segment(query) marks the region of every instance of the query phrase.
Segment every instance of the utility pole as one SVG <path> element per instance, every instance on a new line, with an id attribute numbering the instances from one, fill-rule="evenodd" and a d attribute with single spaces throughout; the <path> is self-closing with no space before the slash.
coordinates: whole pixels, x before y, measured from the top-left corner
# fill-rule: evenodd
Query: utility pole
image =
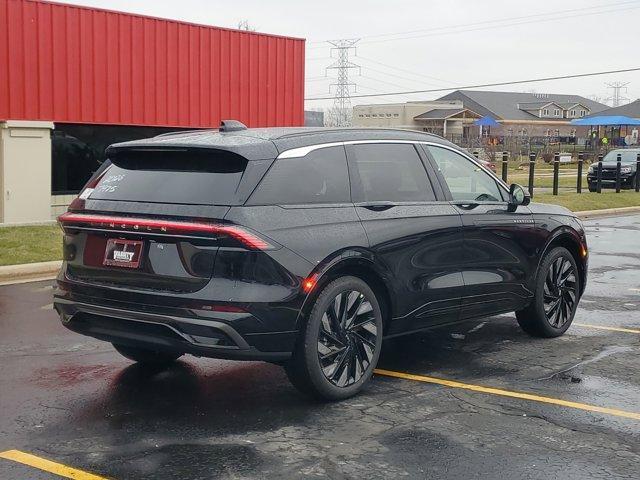
<path id="1" fill-rule="evenodd" d="M 331 55 L 333 59 L 333 52 L 337 51 L 337 57 L 336 61 L 327 67 L 326 70 L 337 70 L 337 82 L 329 86 L 335 88 L 335 95 L 333 107 L 333 114 L 335 118 L 336 126 L 349 126 L 351 123 L 351 105 L 350 96 L 352 88 L 355 92 L 356 84 L 349 81 L 349 70 L 354 69 L 360 70 L 361 66 L 349 61 L 349 55 L 350 51 L 355 50 L 355 45 L 360 39 L 342 39 L 327 42 L 332 46 L 331 51 Z"/>
<path id="2" fill-rule="evenodd" d="M 617 107 L 624 103 L 629 101 L 629 99 L 620 95 L 623 90 L 626 94 L 628 82 L 615 82 L 611 83 L 606 83 L 607 87 L 608 88 L 613 90 L 612 96 L 605 99 L 605 101 L 612 101 L 612 107 Z"/>
<path id="3" fill-rule="evenodd" d="M 587 97 L 588 99 L 595 101 L 593 102 L 601 103 L 602 101 L 602 97 L 596 94 L 592 94 Z"/>

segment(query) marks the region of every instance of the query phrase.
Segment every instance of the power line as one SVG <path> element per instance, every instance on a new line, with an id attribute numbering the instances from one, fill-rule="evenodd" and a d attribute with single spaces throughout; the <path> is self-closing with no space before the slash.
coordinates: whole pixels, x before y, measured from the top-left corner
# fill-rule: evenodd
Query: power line
<path id="1" fill-rule="evenodd" d="M 384 80 L 379 79 L 367 76 L 367 75 L 360 74 L 358 77 L 370 80 L 376 82 L 400 88 L 406 88 L 408 87 Z"/>
<path id="2" fill-rule="evenodd" d="M 392 41 L 431 37 L 452 34 L 473 32 L 485 30 L 532 24 L 551 22 L 561 20 L 570 19 L 630 10 L 640 8 L 637 2 L 625 2 L 625 4 L 636 3 L 635 5 L 628 5 L 627 7 L 613 10 L 610 7 L 602 11 L 575 13 L 568 15 L 558 15 L 554 13 L 548 16 L 544 15 L 537 15 L 531 17 L 537 17 L 528 19 L 524 17 L 517 21 L 512 21 L 513 19 L 498 21 L 493 24 L 484 25 L 479 23 L 478 25 L 470 24 L 462 25 L 458 26 L 442 27 L 421 33 L 384 39 L 376 39 L 363 42 L 362 45 L 369 44 L 384 43 Z"/>
<path id="3" fill-rule="evenodd" d="M 384 34 L 371 35 L 360 38 L 376 38 L 404 33 L 425 32 L 431 32 L 453 28 L 462 28 L 472 26 L 491 24 L 512 20 L 542 17 L 549 14 L 543 13 L 501 19 L 470 23 L 456 26 L 449 26 L 426 29 Z M 439 82 L 446 84 L 453 83 L 446 80 L 395 67 L 375 60 L 360 56 L 356 54 L 357 58 L 388 68 L 401 72 Z M 630 0 L 628 1 L 614 3 L 607 5 L 601 5 L 576 9 L 563 10 L 555 12 L 551 12 L 552 15 L 574 12 L 584 12 L 584 10 L 591 10 L 633 4 L 632 8 L 639 8 L 638 0 Z M 371 67 L 366 67 L 381 74 L 415 82 L 415 80 L 390 73 L 376 70 Z M 306 59 L 310 61 L 332 58 L 330 57 L 318 57 Z M 603 13 L 607 12 L 586 12 L 579 16 Z M 533 23 L 531 22 L 521 22 L 513 25 L 518 25 L 524 23 Z M 436 86 L 432 82 L 430 85 Z M 308 80 L 312 82 L 317 80 Z M 468 31 L 476 31 L 474 30 L 465 30 Z M 362 42 L 366 44 L 370 42 Z"/>
<path id="4" fill-rule="evenodd" d="M 364 60 L 367 62 L 371 62 L 378 65 L 395 70 L 401 72 L 416 76 L 416 77 L 420 77 L 436 81 L 447 84 L 453 83 L 452 82 L 436 77 L 431 76 L 419 73 L 404 69 L 394 66 L 372 59 L 365 57 L 360 56 L 362 55 L 356 55 L 359 59 Z M 365 68 L 370 68 L 369 66 Z"/>
<path id="5" fill-rule="evenodd" d="M 385 39 L 366 41 L 361 44 L 368 45 L 379 43 L 384 43 L 392 41 L 413 39 L 463 33 L 475 32 L 479 31 L 524 25 L 550 22 L 567 19 L 572 19 L 615 12 L 625 11 L 640 8 L 640 4 L 621 9 L 587 13 L 556 17 L 508 23 L 470 28 L 461 26 L 461 27 L 451 31 L 428 33 Z"/>
<path id="6" fill-rule="evenodd" d="M 527 24 L 560 20 L 568 18 L 577 18 L 586 16 L 597 15 L 640 8 L 637 0 L 627 1 L 581 8 L 547 12 L 543 13 L 489 20 L 478 22 L 422 29 L 371 35 L 364 35 L 359 38 L 364 40 L 362 45 L 400 40 L 458 33 L 462 33 Z M 320 48 L 325 41 L 313 41 L 307 43 L 309 49 Z M 624 7 L 628 7 L 612 11 L 612 7 Z M 592 12 L 587 10 L 601 10 Z M 382 38 L 384 37 L 398 37 L 396 38 Z"/>
<path id="7" fill-rule="evenodd" d="M 415 78 L 411 78 L 406 76 L 399 75 L 370 67 L 364 64 L 363 68 L 367 71 L 375 72 L 386 76 L 391 77 L 410 82 L 415 83 L 437 87 L 442 86 L 437 84 L 426 82 L 424 80 L 420 80 Z M 402 86 L 401 86 L 401 88 L 407 88 Z"/>
<path id="8" fill-rule="evenodd" d="M 637 0 L 627 0 L 627 1 L 584 7 L 573 9 L 551 11 L 543 13 L 496 19 L 470 23 L 459 26 L 446 26 L 391 33 L 371 35 L 362 38 L 379 38 L 383 37 L 409 34 L 429 32 L 454 28 L 475 26 L 507 22 L 535 18 L 544 17 L 552 15 L 556 16 L 576 12 L 584 12 L 588 10 L 594 10 L 605 9 L 609 10 L 614 7 L 637 3 Z M 607 13 L 606 12 L 598 12 L 600 13 Z"/>
<path id="9" fill-rule="evenodd" d="M 360 82 L 358 84 L 358 90 L 363 89 L 379 93 L 385 93 L 384 91 L 377 89 L 367 85 L 365 85 Z M 399 95 L 400 98 L 395 101 L 407 101 L 408 97 L 404 95 Z M 376 97 L 375 95 L 372 97 Z"/>
<path id="10" fill-rule="evenodd" d="M 640 67 L 624 69 L 568 75 L 532 79 L 503 82 L 458 86 L 454 86 L 446 88 L 442 88 L 422 90 L 416 90 L 397 92 L 386 92 L 375 96 L 383 96 L 400 95 L 417 94 L 441 92 L 456 90 L 462 90 L 476 88 L 484 88 L 489 87 L 502 86 L 558 80 L 587 77 L 628 72 L 640 71 Z M 333 99 L 336 97 L 313 97 L 304 99 L 308 101 Z M 350 98 L 366 98 L 374 95 L 350 95 Z"/>

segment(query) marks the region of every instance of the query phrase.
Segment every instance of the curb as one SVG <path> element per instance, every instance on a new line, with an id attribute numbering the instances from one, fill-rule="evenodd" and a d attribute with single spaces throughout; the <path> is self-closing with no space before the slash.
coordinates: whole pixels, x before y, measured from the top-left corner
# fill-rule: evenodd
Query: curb
<path id="1" fill-rule="evenodd" d="M 579 218 L 583 219 L 587 219 L 603 217 L 623 215 L 627 214 L 636 213 L 640 213 L 640 206 L 633 206 L 629 207 L 623 207 L 607 209 L 584 211 L 574 212 Z"/>
<path id="2" fill-rule="evenodd" d="M 21 283 L 29 281 L 52 279 L 56 277 L 61 267 L 62 261 L 52 261 L 48 262 L 42 262 L 26 264 L 5 266 L 0 266 L 0 285 L 6 285 L 16 283 Z"/>
<path id="3" fill-rule="evenodd" d="M 5 228 L 25 227 L 34 226 L 52 226 L 56 225 L 57 221 L 55 220 L 51 220 L 47 221 L 30 222 L 18 223 L 0 223 L 0 229 Z"/>

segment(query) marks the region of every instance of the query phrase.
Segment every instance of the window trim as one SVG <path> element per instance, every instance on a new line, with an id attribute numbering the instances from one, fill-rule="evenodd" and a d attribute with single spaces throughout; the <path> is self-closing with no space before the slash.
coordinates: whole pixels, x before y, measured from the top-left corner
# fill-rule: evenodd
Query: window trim
<path id="1" fill-rule="evenodd" d="M 281 158 L 294 158 L 303 157 L 314 150 L 342 145 L 346 147 L 349 145 L 368 144 L 391 143 L 422 145 L 433 146 L 447 149 L 462 156 L 483 170 L 488 174 L 496 181 L 498 188 L 502 188 L 503 195 L 508 199 L 509 186 L 499 177 L 493 172 L 477 161 L 477 159 L 465 151 L 439 142 L 420 140 L 408 140 L 392 139 L 388 140 L 378 139 L 372 140 L 350 140 L 346 141 L 322 143 L 286 150 L 280 153 L 276 159 Z M 427 174 L 430 179 L 430 172 L 436 175 L 444 196 L 443 201 L 453 201 L 450 193 L 446 184 L 442 186 L 444 180 L 434 166 L 434 161 L 426 149 L 422 148 L 417 148 L 418 152 L 424 156 L 423 162 L 427 171 Z M 438 190 L 432 181 L 432 186 L 438 200 Z M 479 203 L 496 204 L 496 202 L 477 202 Z M 348 151 L 347 153 L 347 163 L 349 166 Z M 503 201 L 498 203 L 503 205 L 507 201 Z M 424 159 L 428 160 L 429 166 L 424 161 Z"/>

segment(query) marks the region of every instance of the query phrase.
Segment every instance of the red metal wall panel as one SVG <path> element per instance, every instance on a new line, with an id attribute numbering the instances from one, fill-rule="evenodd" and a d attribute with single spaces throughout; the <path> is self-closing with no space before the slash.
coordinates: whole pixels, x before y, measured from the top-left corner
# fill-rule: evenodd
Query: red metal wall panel
<path id="1" fill-rule="evenodd" d="M 296 126 L 304 123 L 304 40 L 186 23 L 143 16 L 34 0 L 0 0 L 0 120 L 48 120 L 56 122 L 189 127 L 199 128 L 217 126 L 221 119 L 233 118 L 252 126 Z"/>

